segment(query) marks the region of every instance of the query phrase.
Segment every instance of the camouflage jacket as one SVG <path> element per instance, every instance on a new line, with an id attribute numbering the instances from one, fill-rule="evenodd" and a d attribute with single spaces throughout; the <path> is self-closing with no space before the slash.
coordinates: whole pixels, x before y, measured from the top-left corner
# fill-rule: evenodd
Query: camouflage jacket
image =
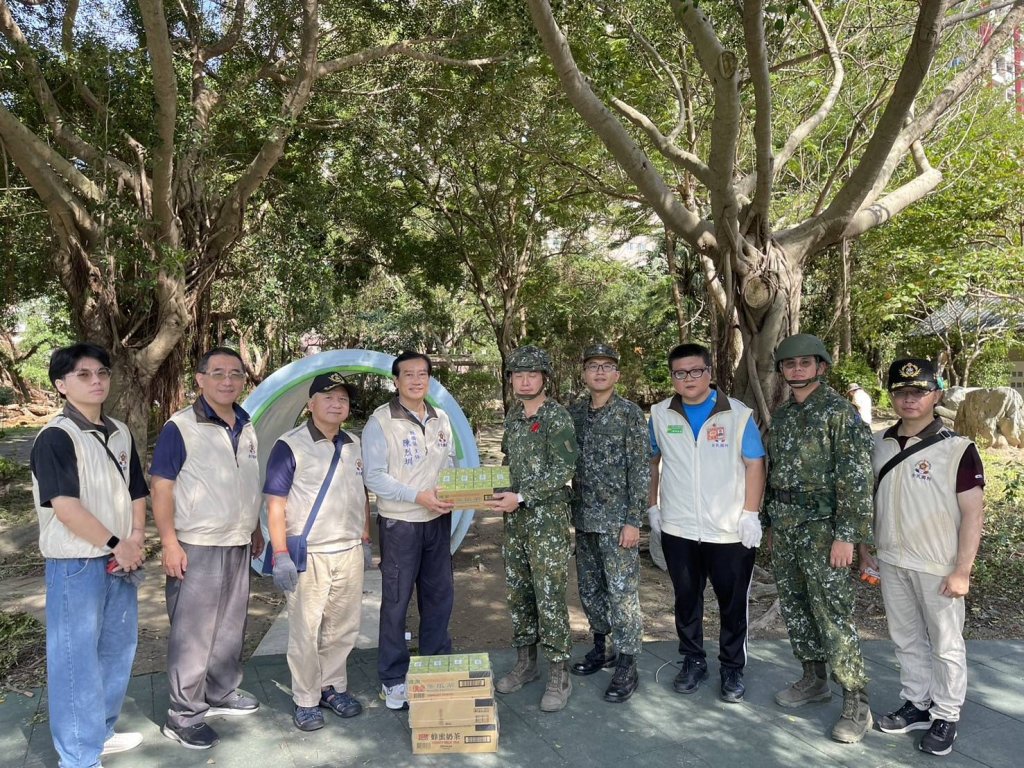
<path id="1" fill-rule="evenodd" d="M 572 510 L 573 524 L 579 530 L 590 532 L 617 533 L 625 523 L 640 528 L 642 516 L 648 505 L 651 449 L 645 418 L 636 404 L 614 394 L 601 409 L 591 410 L 589 396 L 585 396 L 571 406 L 569 411 L 574 423 L 579 449 L 573 483 Z"/>
<path id="2" fill-rule="evenodd" d="M 774 412 L 767 440 L 768 480 L 762 524 L 787 527 L 811 520 L 834 519 L 835 539 L 848 542 L 870 542 L 872 519 L 872 472 L 870 458 L 872 439 L 869 427 L 860 419 L 853 405 L 825 384 L 821 384 L 802 404 L 791 397 Z"/>
<path id="3" fill-rule="evenodd" d="M 513 489 L 522 495 L 526 506 L 533 507 L 553 502 L 564 502 L 567 498 L 566 486 L 574 473 L 578 449 L 571 419 L 565 408 L 550 398 L 543 403 L 535 416 L 527 418 L 522 402 L 517 402 L 506 415 L 502 443 L 502 450 L 509 466 Z"/>

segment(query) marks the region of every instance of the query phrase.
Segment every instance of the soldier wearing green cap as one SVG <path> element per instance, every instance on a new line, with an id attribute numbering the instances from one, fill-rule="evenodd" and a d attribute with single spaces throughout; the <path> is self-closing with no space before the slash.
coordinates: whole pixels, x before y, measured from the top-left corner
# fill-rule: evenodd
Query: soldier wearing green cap
<path id="1" fill-rule="evenodd" d="M 549 680 L 539 706 L 543 712 L 563 710 L 573 689 L 567 666 L 571 645 L 566 593 L 569 560 L 572 551 L 568 511 L 568 487 L 576 465 L 577 446 L 571 418 L 565 408 L 546 395 L 546 381 L 554 373 L 547 352 L 529 344 L 514 351 L 507 360 L 506 369 L 516 401 L 506 416 L 502 449 L 510 469 L 512 492 L 497 493 L 489 508 L 503 513 L 505 536 L 503 546 L 507 586 L 507 596 L 513 627 L 513 645 L 517 650 L 517 662 L 511 671 L 496 682 L 495 689 L 505 695 L 538 678 L 537 645 L 542 644 L 550 665 Z"/>
<path id="2" fill-rule="evenodd" d="M 803 678 L 774 697 L 780 706 L 795 707 L 832 698 L 826 675 L 826 662 L 831 666 L 833 677 L 842 685 L 844 697 L 842 712 L 830 735 L 836 742 L 853 743 L 861 740 L 873 723 L 866 690 L 867 679 L 858 635 L 853 621 L 854 591 L 850 572 L 855 544 L 869 540 L 872 515 L 871 487 L 871 434 L 851 404 L 822 381 L 833 360 L 819 338 L 798 333 L 783 340 L 775 351 L 775 365 L 791 389 L 791 396 L 773 413 L 768 438 L 768 492 L 762 520 L 773 549 L 773 563 L 781 607 L 795 655 L 803 666 Z"/>
<path id="3" fill-rule="evenodd" d="M 639 600 L 639 529 L 647 501 L 650 479 L 650 446 L 644 414 L 638 406 L 614 393 L 619 377 L 619 354 L 609 344 L 591 345 L 583 354 L 583 380 L 589 393 L 569 407 L 580 448 L 573 482 L 572 519 L 576 534 L 577 575 L 581 601 L 594 636 L 594 648 L 572 666 L 572 674 L 589 675 L 613 665 L 617 668 L 604 694 L 605 701 L 616 703 L 627 701 L 639 685 L 635 658 L 641 651 L 642 621 Z"/>

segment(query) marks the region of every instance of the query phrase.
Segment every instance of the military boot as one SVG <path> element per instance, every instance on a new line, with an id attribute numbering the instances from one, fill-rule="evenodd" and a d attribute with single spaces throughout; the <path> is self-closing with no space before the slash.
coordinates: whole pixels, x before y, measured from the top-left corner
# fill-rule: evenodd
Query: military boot
<path id="1" fill-rule="evenodd" d="M 638 676 L 634 654 L 619 654 L 615 673 L 604 695 L 606 702 L 619 703 L 627 701 L 638 687 Z"/>
<path id="2" fill-rule="evenodd" d="M 512 669 L 495 683 L 495 688 L 497 692 L 504 694 L 512 693 L 521 689 L 523 685 L 537 679 L 539 675 L 537 660 L 537 645 L 517 647 L 517 662 Z"/>
<path id="3" fill-rule="evenodd" d="M 860 741 L 871 727 L 873 721 L 866 690 L 853 691 L 843 688 L 844 699 L 842 712 L 831 733 L 831 738 L 837 742 L 846 743 L 855 743 Z"/>
<path id="4" fill-rule="evenodd" d="M 796 708 L 812 702 L 822 702 L 830 700 L 831 694 L 826 675 L 826 664 L 822 661 L 803 662 L 804 676 L 788 688 L 775 694 L 775 700 L 778 705 L 789 708 Z"/>
<path id="5" fill-rule="evenodd" d="M 572 664 L 570 671 L 574 674 L 584 676 L 593 674 L 604 668 L 611 667 L 616 664 L 616 653 L 607 640 L 606 635 L 601 633 L 594 633 L 594 646 L 583 659 Z"/>
<path id="6" fill-rule="evenodd" d="M 565 708 L 572 690 L 572 684 L 568 670 L 567 661 L 550 662 L 549 680 L 540 703 L 540 710 L 546 712 L 556 712 Z"/>

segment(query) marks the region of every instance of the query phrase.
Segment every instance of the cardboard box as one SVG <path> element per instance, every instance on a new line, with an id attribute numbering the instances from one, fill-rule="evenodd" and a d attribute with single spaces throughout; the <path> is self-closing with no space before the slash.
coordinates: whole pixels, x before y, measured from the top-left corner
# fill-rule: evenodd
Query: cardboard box
<path id="1" fill-rule="evenodd" d="M 412 657 L 406 679 L 406 689 L 410 703 L 430 699 L 451 699 L 494 698 L 492 672 L 487 654 L 456 654 L 447 656 L 421 657 Z"/>
<path id="2" fill-rule="evenodd" d="M 410 702 L 409 721 L 411 728 L 436 728 L 452 726 L 462 726 L 497 723 L 497 712 L 494 698 L 460 698 L 458 699 L 427 699 Z"/>
<path id="3" fill-rule="evenodd" d="M 511 485 L 508 466 L 495 467 L 461 468 L 454 470 L 443 470 L 439 476 L 437 498 L 454 504 L 456 509 L 473 509 L 483 507 L 491 500 L 496 489 L 506 489 Z"/>
<path id="4" fill-rule="evenodd" d="M 495 723 L 460 726 L 442 726 L 435 728 L 412 728 L 412 754 L 479 753 L 497 752 L 499 725 Z"/>

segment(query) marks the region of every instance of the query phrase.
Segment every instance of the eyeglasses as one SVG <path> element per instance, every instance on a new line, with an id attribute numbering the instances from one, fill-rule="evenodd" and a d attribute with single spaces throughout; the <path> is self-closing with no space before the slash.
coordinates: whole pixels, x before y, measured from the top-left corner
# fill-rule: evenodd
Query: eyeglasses
<path id="1" fill-rule="evenodd" d="M 614 372 L 618 370 L 618 366 L 613 363 L 609 363 L 605 364 L 588 364 L 584 366 L 584 370 L 590 373 L 603 373 Z"/>
<path id="2" fill-rule="evenodd" d="M 672 378 L 679 381 L 690 379 L 696 380 L 702 377 L 704 373 L 710 371 L 710 366 L 702 367 L 688 370 L 684 369 L 680 369 L 671 371 Z"/>
<path id="3" fill-rule="evenodd" d="M 225 372 L 223 371 L 215 371 L 211 372 L 199 371 L 200 374 L 208 377 L 215 382 L 220 382 L 228 379 L 233 383 L 240 383 L 246 379 L 246 375 L 244 372 L 236 371 Z"/>
<path id="4" fill-rule="evenodd" d="M 96 369 L 79 369 L 66 374 L 64 378 L 73 377 L 79 381 L 85 383 L 90 382 L 94 377 L 101 381 L 109 380 L 112 372 L 110 368 L 104 367 Z"/>

